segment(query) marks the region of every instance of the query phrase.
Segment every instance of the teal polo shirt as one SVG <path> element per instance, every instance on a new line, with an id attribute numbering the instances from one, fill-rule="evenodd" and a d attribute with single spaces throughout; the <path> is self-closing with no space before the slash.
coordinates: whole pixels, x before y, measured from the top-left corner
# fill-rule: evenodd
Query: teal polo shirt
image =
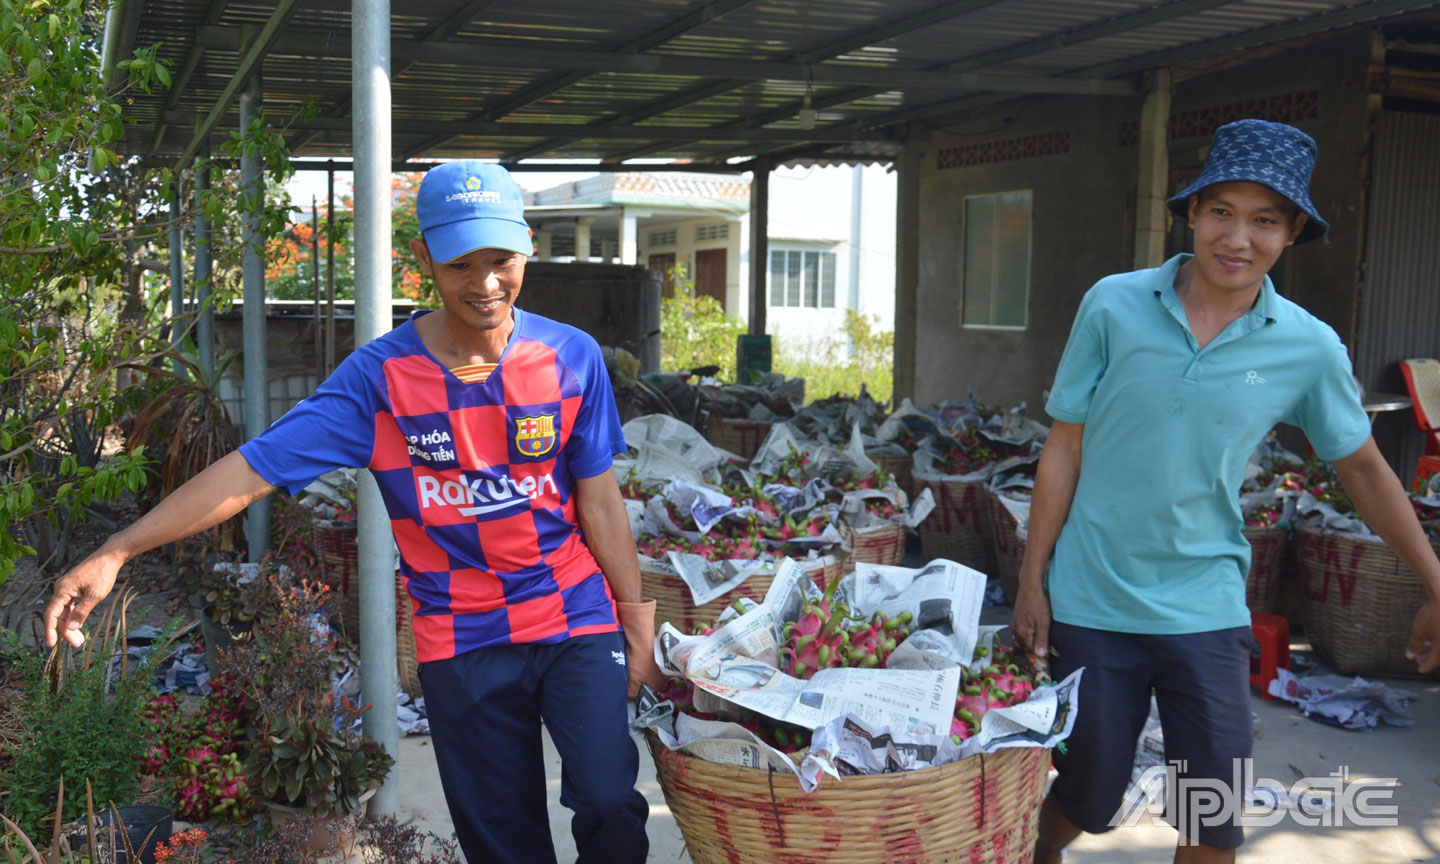
<path id="1" fill-rule="evenodd" d="M 1244 589 L 1252 551 L 1244 537 L 1239 492 L 1248 459 L 1266 432 L 1282 421 L 1302 428 L 1320 458 L 1332 460 L 1353 454 L 1371 433 L 1344 344 L 1330 327 L 1276 293 L 1268 276 L 1254 306 L 1201 350 L 1173 287 L 1178 268 L 1190 255 L 1179 255 L 1159 267 L 1103 278 L 1083 297 L 1046 408 L 1055 420 L 1084 425 L 1082 466 L 1074 498 L 1051 560 L 1047 578 L 1054 620 L 1078 626 L 1128 633 L 1194 633 L 1249 625 Z"/>

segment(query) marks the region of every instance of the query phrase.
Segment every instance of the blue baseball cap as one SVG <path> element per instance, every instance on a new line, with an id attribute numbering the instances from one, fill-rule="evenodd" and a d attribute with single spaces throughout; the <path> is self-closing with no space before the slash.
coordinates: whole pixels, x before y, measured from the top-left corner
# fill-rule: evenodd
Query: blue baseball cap
<path id="1" fill-rule="evenodd" d="M 417 196 L 419 226 L 431 256 L 436 262 L 445 263 L 478 249 L 495 248 L 531 255 L 534 248 L 524 214 L 523 195 L 510 174 L 498 164 L 469 159 L 440 164 L 429 170 L 422 180 Z"/>
<path id="2" fill-rule="evenodd" d="M 1180 220 L 1188 219 L 1189 198 L 1207 187 L 1218 183 L 1244 181 L 1260 184 L 1283 196 L 1309 217 L 1295 241 L 1297 245 L 1313 241 L 1327 234 L 1329 225 L 1319 214 L 1310 197 L 1309 186 L 1318 153 L 1317 145 L 1309 135 L 1290 125 L 1256 119 L 1242 119 L 1225 125 L 1216 130 L 1202 173 L 1196 181 L 1166 202 L 1170 210 Z"/>

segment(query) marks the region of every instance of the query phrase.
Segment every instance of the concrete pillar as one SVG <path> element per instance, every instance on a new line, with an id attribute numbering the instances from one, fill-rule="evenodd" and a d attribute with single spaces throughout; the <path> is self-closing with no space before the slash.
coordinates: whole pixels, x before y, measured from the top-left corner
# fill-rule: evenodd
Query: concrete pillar
<path id="1" fill-rule="evenodd" d="M 768 197 L 770 175 L 773 165 L 769 159 L 760 156 L 755 162 L 750 191 L 749 228 L 749 271 L 748 276 L 749 310 L 748 333 L 762 336 L 766 331 L 768 304 Z"/>
<path id="2" fill-rule="evenodd" d="M 637 263 L 638 245 L 638 229 L 637 216 L 626 208 L 622 208 L 619 232 L 619 253 L 620 263 L 624 265 L 633 265 Z"/>
<path id="3" fill-rule="evenodd" d="M 1136 207 L 1134 269 L 1157 267 L 1163 263 L 1168 223 L 1165 202 L 1168 196 L 1168 124 L 1171 102 L 1171 71 L 1167 68 L 1159 68 L 1148 73 L 1150 87 L 1142 107 L 1139 126 L 1139 168 Z"/>
<path id="4" fill-rule="evenodd" d="M 903 398 L 914 398 L 917 386 L 916 376 L 919 263 L 919 224 L 920 165 L 923 144 L 921 126 L 911 123 L 897 164 L 895 316 L 894 359 L 894 401 L 897 406 Z"/>
<path id="5" fill-rule="evenodd" d="M 538 247 L 537 259 L 541 261 L 550 261 L 553 257 L 553 229 L 546 228 L 542 230 L 538 230 L 536 236 L 536 240 Z"/>
<path id="6" fill-rule="evenodd" d="M 240 168 L 243 193 L 251 198 L 251 206 L 243 216 L 242 235 L 244 404 L 244 424 L 246 440 L 254 439 L 269 426 L 269 402 L 264 251 L 260 225 L 264 204 L 264 182 L 263 165 L 259 154 L 248 148 L 242 153 Z M 247 507 L 245 526 L 249 561 L 257 563 L 270 547 L 269 497 Z M 239 123 L 242 136 L 262 113 L 262 82 L 258 69 L 239 94 Z M 241 52 L 256 37 L 258 30 L 254 25 L 241 25 Z"/>
<path id="7" fill-rule="evenodd" d="M 866 166 L 861 163 L 852 166 L 849 266 L 849 308 L 859 310 L 860 306 L 861 262 L 863 186 L 863 180 Z"/>
<path id="8" fill-rule="evenodd" d="M 586 219 L 581 219 L 576 221 L 575 232 L 575 258 L 577 262 L 586 262 L 590 260 L 590 222 Z"/>
<path id="9" fill-rule="evenodd" d="M 355 343 L 357 348 L 392 329 L 391 288 L 391 9 L 389 0 L 353 0 L 351 8 L 354 181 Z M 363 733 L 381 743 L 394 756 L 398 750 L 396 638 L 396 581 L 392 533 L 385 507 L 373 474 L 363 471 L 359 482 L 358 523 L 362 700 L 373 706 L 363 717 Z M 394 816 L 398 809 L 398 771 L 394 771 L 369 804 L 371 813 Z"/>

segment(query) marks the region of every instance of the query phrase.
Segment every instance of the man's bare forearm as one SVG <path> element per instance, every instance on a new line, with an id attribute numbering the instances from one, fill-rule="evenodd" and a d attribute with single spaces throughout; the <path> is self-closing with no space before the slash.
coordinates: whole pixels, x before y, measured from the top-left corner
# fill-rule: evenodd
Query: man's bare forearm
<path id="1" fill-rule="evenodd" d="M 602 570 L 616 601 L 623 603 L 639 603 L 643 597 L 636 550 L 624 504 L 612 471 L 594 477 L 577 480 L 577 517 L 587 545 Z"/>
<path id="2" fill-rule="evenodd" d="M 1056 422 L 1048 438 L 1037 469 L 1027 529 L 1026 548 L 1020 574 L 1021 583 L 1037 590 L 1042 587 L 1045 572 L 1062 528 L 1068 516 L 1080 475 L 1084 425 Z"/>
<path id="3" fill-rule="evenodd" d="M 237 450 L 213 463 L 166 498 L 130 526 L 111 536 L 97 553 L 117 554 L 128 560 L 151 549 L 186 538 L 222 522 L 269 494 L 275 489 L 255 471 Z"/>

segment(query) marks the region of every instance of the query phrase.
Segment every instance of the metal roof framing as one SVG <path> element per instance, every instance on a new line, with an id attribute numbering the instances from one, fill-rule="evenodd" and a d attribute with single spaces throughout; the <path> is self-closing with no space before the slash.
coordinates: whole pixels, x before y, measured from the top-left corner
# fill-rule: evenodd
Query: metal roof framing
<path id="1" fill-rule="evenodd" d="M 176 167 L 184 167 L 192 160 L 217 122 L 227 111 L 242 87 L 246 84 L 268 50 L 270 43 L 278 36 L 280 29 L 295 11 L 298 0 L 278 0 L 276 7 L 254 39 L 244 49 L 240 62 L 216 100 L 210 111 L 198 125 L 191 140 L 176 159 Z"/>
<path id="2" fill-rule="evenodd" d="M 474 156 L 512 163 L 541 155 L 598 160 L 609 167 L 644 156 L 669 156 L 718 165 L 738 157 L 842 154 L 847 158 L 892 158 L 908 122 L 1022 94 L 1057 93 L 1091 99 L 1135 95 L 1137 72 L 1231 52 L 1438 5 L 1410 0 L 914 0 L 611 0 L 436 0 L 424 3 L 395 1 L 391 31 L 395 161 Z M 111 64 L 139 44 L 162 43 L 160 55 L 176 69 L 172 91 L 134 97 L 124 150 L 185 164 L 234 116 L 233 101 L 247 78 L 265 64 L 265 111 L 284 121 L 293 153 L 310 158 L 345 158 L 350 142 L 349 4 L 341 0 L 116 0 L 107 20 L 106 58 Z M 806 130 L 797 120 L 807 92 L 821 122 Z M 240 28 L 258 27 L 259 37 L 241 51 Z M 301 115 L 298 108 L 309 101 L 318 109 Z"/>

